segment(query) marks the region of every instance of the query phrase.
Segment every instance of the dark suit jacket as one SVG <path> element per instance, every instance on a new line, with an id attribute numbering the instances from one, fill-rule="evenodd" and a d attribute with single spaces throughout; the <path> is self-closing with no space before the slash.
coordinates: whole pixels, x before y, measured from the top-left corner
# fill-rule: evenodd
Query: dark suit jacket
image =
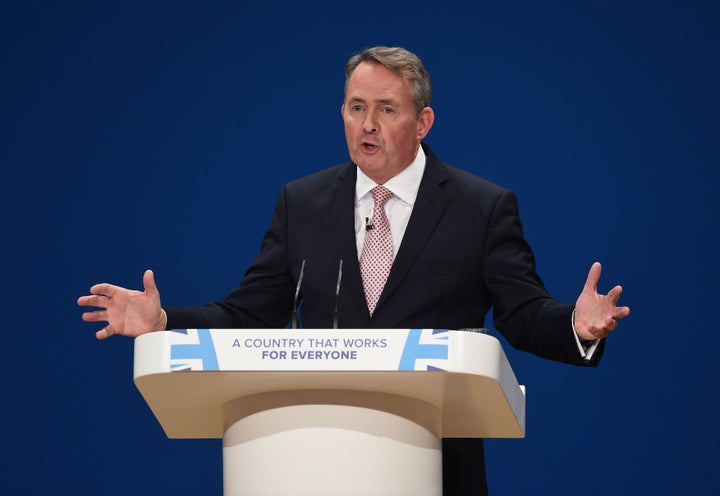
<path id="1" fill-rule="evenodd" d="M 292 311 L 296 285 L 302 262 L 306 261 L 302 290 L 301 321 L 304 328 L 332 328 L 339 260 L 343 260 L 343 280 L 338 305 L 339 328 L 430 328 L 455 329 L 484 327 L 487 313 L 492 306 L 495 326 L 514 347 L 554 360 L 580 365 L 596 365 L 602 353 L 602 344 L 592 362 L 585 362 L 579 355 L 571 326 L 572 306 L 562 304 L 549 295 L 535 269 L 534 255 L 523 236 L 516 198 L 513 192 L 440 161 L 425 144 L 426 167 L 413 211 L 388 280 L 372 317 L 368 313 L 361 281 L 354 225 L 356 165 L 344 163 L 282 186 L 271 222 L 260 252 L 239 286 L 222 301 L 199 307 L 167 307 L 168 328 L 285 328 Z M 487 494 L 481 439 L 444 439 L 443 444 L 444 496 Z"/>
<path id="2" fill-rule="evenodd" d="M 571 328 L 572 306 L 562 304 L 549 295 L 535 269 L 534 255 L 524 238 L 514 193 L 439 160 L 427 146 L 423 145 L 428 160 L 413 211 L 386 285 L 373 316 L 369 315 L 361 282 L 354 228 L 354 206 L 356 167 L 353 163 L 342 164 L 282 186 L 270 226 L 262 242 L 262 249 L 239 286 L 222 301 L 199 307 L 168 307 L 168 328 L 281 328 L 287 325 L 292 309 L 296 285 L 302 261 L 307 260 L 302 284 L 300 313 L 303 328 L 331 328 L 334 314 L 336 285 L 339 261 L 343 259 L 343 278 L 338 306 L 339 328 L 438 328 L 455 329 L 484 327 L 486 315 L 492 306 L 495 326 L 514 347 L 550 359 L 580 365 L 595 365 L 601 356 L 602 348 L 588 364 L 579 355 Z"/>

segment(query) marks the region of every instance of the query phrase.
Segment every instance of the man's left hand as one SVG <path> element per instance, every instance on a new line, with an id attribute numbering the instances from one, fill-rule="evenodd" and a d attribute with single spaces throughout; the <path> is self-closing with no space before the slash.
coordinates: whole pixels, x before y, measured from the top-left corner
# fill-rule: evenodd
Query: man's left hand
<path id="1" fill-rule="evenodd" d="M 574 327 L 581 340 L 594 340 L 604 338 L 617 327 L 618 320 L 629 315 L 630 309 L 626 306 L 616 306 L 623 288 L 617 284 L 607 295 L 598 294 L 597 287 L 602 269 L 601 264 L 595 261 L 590 270 L 582 292 L 576 301 Z"/>

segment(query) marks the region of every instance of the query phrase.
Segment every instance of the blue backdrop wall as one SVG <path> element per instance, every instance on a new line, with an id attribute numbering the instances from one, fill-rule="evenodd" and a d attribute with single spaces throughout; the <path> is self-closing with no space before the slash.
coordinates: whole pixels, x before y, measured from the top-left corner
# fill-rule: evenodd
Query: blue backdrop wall
<path id="1" fill-rule="evenodd" d="M 493 495 L 718 494 L 716 341 L 718 281 L 717 238 L 719 139 L 718 7 L 711 1 L 563 1 L 322 3 L 265 1 L 225 2 L 6 2 L 0 4 L 0 137 L 4 334 L 3 408 L 0 493 L 21 495 L 222 494 L 220 440 L 168 440 L 132 382 L 132 339 L 95 340 L 96 326 L 82 322 L 75 301 L 95 283 L 105 281 L 140 289 L 143 270 L 154 268 L 165 304 L 197 304 L 223 297 L 239 280 L 256 253 L 281 183 L 347 159 L 340 110 L 346 58 L 365 47 L 378 44 L 405 46 L 422 56 L 433 78 L 436 121 L 427 141 L 441 158 L 517 191 L 527 236 L 536 251 L 539 271 L 555 297 L 574 302 L 593 260 L 604 262 L 601 291 L 621 282 L 631 315 L 610 338 L 602 365 L 594 371 L 553 363 L 505 347 L 518 378 L 528 389 L 527 436 L 524 440 L 491 440 L 487 446 L 489 484 Z"/>

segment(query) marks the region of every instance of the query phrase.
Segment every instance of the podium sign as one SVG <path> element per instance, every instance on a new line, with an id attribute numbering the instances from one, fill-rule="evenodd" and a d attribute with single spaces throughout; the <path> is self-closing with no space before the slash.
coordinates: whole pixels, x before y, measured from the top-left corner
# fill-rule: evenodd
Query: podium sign
<path id="1" fill-rule="evenodd" d="M 445 370 L 448 363 L 449 341 L 450 331 L 434 329 L 418 329 L 386 331 L 353 329 L 329 332 L 325 330 L 227 330 L 189 329 L 169 333 L 170 359 L 171 370 L 237 370 L 295 371 L 432 370 Z"/>

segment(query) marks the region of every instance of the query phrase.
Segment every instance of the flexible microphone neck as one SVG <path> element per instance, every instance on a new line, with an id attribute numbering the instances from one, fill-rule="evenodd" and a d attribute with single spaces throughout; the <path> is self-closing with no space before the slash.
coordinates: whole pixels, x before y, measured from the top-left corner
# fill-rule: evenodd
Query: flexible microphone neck
<path id="1" fill-rule="evenodd" d="M 302 282 L 304 275 L 304 270 L 306 261 L 307 260 L 303 259 L 301 266 L 295 293 L 294 298 L 293 308 L 291 318 L 291 329 L 298 329 L 298 314 L 297 312 L 299 295 Z"/>
<path id="2" fill-rule="evenodd" d="M 339 297 L 342 277 L 343 259 L 340 259 L 338 273 L 337 283 L 336 287 L 335 304 L 333 320 L 333 329 L 338 329 L 339 315 L 338 309 L 339 305 Z"/>

